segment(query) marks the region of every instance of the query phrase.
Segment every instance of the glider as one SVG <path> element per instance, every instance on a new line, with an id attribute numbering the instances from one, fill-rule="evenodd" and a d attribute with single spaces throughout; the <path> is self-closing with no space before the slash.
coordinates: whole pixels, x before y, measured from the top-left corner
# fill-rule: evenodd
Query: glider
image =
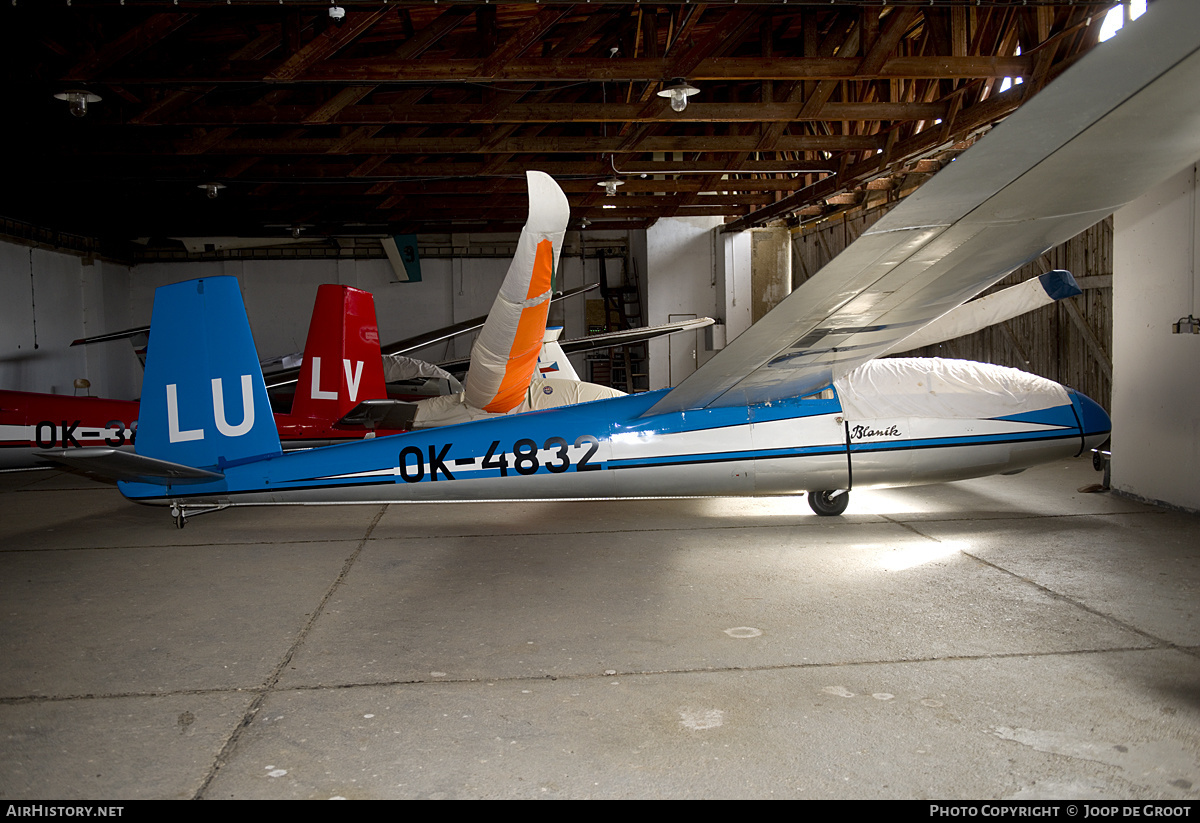
<path id="1" fill-rule="evenodd" d="M 126 498 L 171 507 L 179 526 L 191 514 L 237 505 L 807 494 L 817 514 L 841 514 L 854 487 L 912 485 L 1009 472 L 1098 446 L 1109 436 L 1110 420 L 1095 402 L 1057 383 L 1010 369 L 958 361 L 873 359 L 1056 244 L 1064 241 L 1200 157 L 1200 109 L 1176 105 L 1200 85 L 1200 5 L 1186 0 L 1159 0 L 1140 20 L 1097 48 L 899 206 L 754 326 L 673 389 L 485 419 L 287 454 L 265 415 L 266 391 L 235 280 L 217 277 L 161 287 L 156 295 L 138 441 L 136 460 L 111 468 Z M 522 241 L 536 270 L 550 254 L 566 219 L 543 223 L 533 214 Z M 489 349 L 507 373 L 528 351 L 517 338 Z M 106 466 L 105 449 L 74 451 L 74 460 Z M 476 385 L 488 399 L 505 395 L 504 379 Z M 540 285 L 511 297 L 524 313 Z"/>

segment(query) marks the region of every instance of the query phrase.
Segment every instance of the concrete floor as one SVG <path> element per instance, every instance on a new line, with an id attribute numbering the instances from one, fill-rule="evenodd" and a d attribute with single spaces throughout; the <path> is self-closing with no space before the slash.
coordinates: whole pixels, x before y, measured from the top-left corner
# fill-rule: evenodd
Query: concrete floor
<path id="1" fill-rule="evenodd" d="M 1099 479 L 1085 459 L 1001 477 L 928 488 L 855 493 L 847 516 L 817 519 L 801 499 L 694 500 L 243 509 L 203 516 L 176 531 L 165 511 L 130 505 L 112 488 L 55 472 L 0 475 L 0 795 L 6 799 L 267 798 L 600 798 L 665 797 L 1196 799 L 1200 796 L 1200 518 L 1076 489 Z"/>

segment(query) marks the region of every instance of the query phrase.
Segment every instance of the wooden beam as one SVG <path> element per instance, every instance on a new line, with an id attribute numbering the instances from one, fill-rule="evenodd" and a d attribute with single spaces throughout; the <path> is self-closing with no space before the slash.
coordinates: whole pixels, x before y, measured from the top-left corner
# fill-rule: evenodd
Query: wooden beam
<path id="1" fill-rule="evenodd" d="M 880 172 L 877 162 L 872 158 L 839 169 L 838 174 L 826 178 L 803 192 L 784 198 L 777 203 L 725 225 L 724 231 L 738 231 L 753 227 L 787 214 L 804 205 L 854 187 Z M 955 125 L 959 134 L 969 132 L 1000 119 L 1015 110 L 1022 98 L 1021 86 L 1017 86 L 1004 94 L 995 96 L 960 115 Z M 921 155 L 948 141 L 940 129 L 928 129 L 914 137 L 896 142 L 892 150 L 898 164 L 908 158 Z"/>
<path id="2" fill-rule="evenodd" d="M 415 35 L 396 50 L 393 59 L 404 60 L 414 60 L 455 29 L 468 17 L 475 13 L 475 9 L 466 5 L 454 5 L 447 8 L 434 20 L 421 28 Z"/>
<path id="3" fill-rule="evenodd" d="M 229 127 L 223 127 L 204 131 L 190 139 L 177 144 L 177 152 L 182 155 L 197 155 L 206 153 L 220 144 L 235 132 L 237 128 Z M 257 154 L 253 152 L 234 152 L 245 154 Z"/>
<path id="4" fill-rule="evenodd" d="M 314 125 L 328 122 L 346 108 L 359 102 L 372 92 L 378 86 L 352 86 L 342 89 L 331 99 L 298 118 L 300 122 Z M 248 121 L 235 119 L 235 122 L 247 123 Z M 273 110 L 278 107 L 268 107 Z"/>
<path id="5" fill-rule="evenodd" d="M 668 101 L 650 94 L 646 101 L 601 103 L 586 101 L 571 103 L 545 98 L 536 102 L 521 100 L 520 93 L 501 92 L 505 97 L 482 106 L 477 104 L 424 103 L 352 104 L 353 96 L 366 95 L 379 86 L 349 86 L 321 107 L 275 105 L 196 107 L 171 119 L 172 125 L 267 125 L 327 122 L 343 125 L 450 124 L 514 122 L 519 123 L 617 123 L 642 122 L 687 123 L 748 123 L 836 122 L 849 120 L 888 121 L 911 121 L 944 119 L 949 109 L 949 102 L 828 102 L 817 113 L 805 114 L 797 92 L 784 101 L 775 103 L 719 103 L 691 102 L 683 112 L 671 112 Z M 409 102 L 427 95 L 430 88 L 420 85 L 404 96 Z M 533 89 L 532 83 L 521 88 Z"/>
<path id="6" fill-rule="evenodd" d="M 1100 340 L 1091 328 L 1074 302 L 1078 298 L 1066 298 L 1058 302 L 1063 308 L 1070 319 L 1083 338 L 1090 354 L 1106 378 L 1111 382 L 1113 375 L 1113 369 L 1112 362 Z"/>
<path id="7" fill-rule="evenodd" d="M 181 88 L 169 91 L 130 119 L 130 124 L 137 125 L 164 122 L 172 113 L 193 103 L 218 88 L 214 85 Z M 279 31 L 273 30 L 259 35 L 229 57 L 234 60 L 258 59 L 266 56 L 280 44 L 281 39 Z"/>
<path id="8" fill-rule="evenodd" d="M 330 28 L 307 43 L 263 78 L 267 82 L 286 82 L 296 80 L 317 64 L 333 55 L 371 28 L 385 15 L 391 12 L 386 6 L 369 12 L 361 12 L 355 9 L 353 14 L 348 14 L 342 26 Z"/>
<path id="9" fill-rule="evenodd" d="M 561 19 L 572 11 L 571 7 L 542 6 L 532 18 L 478 65 L 472 73 L 462 77 L 485 78 L 496 76 L 512 61 L 521 55 L 543 36 Z"/>
<path id="10" fill-rule="evenodd" d="M 684 75 L 693 82 L 706 81 L 931 79 L 967 79 L 1030 75 L 1034 65 L 1033 57 L 1023 56 L 892 56 L 874 75 L 857 75 L 859 57 L 785 58 L 724 57 L 704 59 L 688 74 L 675 74 L 678 65 L 669 58 L 557 58 L 523 57 L 512 61 L 485 78 L 480 75 L 483 60 L 473 58 L 413 59 L 324 59 L 303 73 L 304 82 L 371 84 L 425 82 L 459 82 L 466 77 L 481 77 L 481 81 L 656 81 Z M 265 64 L 260 60 L 235 61 L 216 59 L 202 61 L 177 72 L 159 69 L 152 73 L 109 75 L 105 81 L 128 86 L 260 82 L 282 68 L 276 63 Z"/>
<path id="11" fill-rule="evenodd" d="M 356 148 L 357 153 L 427 155 L 433 150 L 440 154 L 474 154 L 491 151 L 515 154 L 563 154 L 633 152 L 731 153 L 754 150 L 759 139 L 754 135 L 648 135 L 634 146 L 625 147 L 621 138 L 596 136 L 510 136 L 496 142 L 478 135 L 463 137 L 438 136 L 434 142 L 428 136 L 410 137 L 374 137 L 359 143 Z M 135 154 L 150 150 L 168 150 L 167 145 L 173 145 L 179 150 L 197 154 L 190 147 L 204 143 L 209 151 L 216 147 L 213 142 L 219 138 L 221 153 L 268 154 L 327 154 L 334 150 L 338 138 L 303 136 L 272 138 L 256 138 L 224 139 L 237 130 L 231 127 L 210 130 L 206 138 L 170 143 L 147 143 L 135 146 L 128 143 L 92 144 L 87 153 L 98 156 L 113 154 Z M 779 139 L 779 151 L 874 151 L 885 147 L 885 138 L 881 136 L 830 135 L 821 137 L 786 135 Z"/>
<path id="12" fill-rule="evenodd" d="M 677 77 L 696 79 L 698 67 L 707 62 L 711 62 L 711 56 L 722 44 L 734 39 L 756 22 L 758 14 L 748 9 L 731 7 L 716 25 L 687 49 L 676 49 L 674 55 L 662 60 L 648 59 L 644 62 L 660 64 L 661 70 L 655 74 L 638 76 L 629 74 L 629 79 L 657 80 L 668 81 Z"/>
<path id="13" fill-rule="evenodd" d="M 123 59 L 147 51 L 172 33 L 193 21 L 198 16 L 194 13 L 160 13 L 153 15 L 138 25 L 126 31 L 120 36 L 103 45 L 88 57 L 80 61 L 65 73 L 63 79 L 71 81 L 91 81 Z"/>
<path id="14" fill-rule="evenodd" d="M 257 157 L 256 176 L 264 179 L 277 178 L 284 182 L 356 180 L 367 178 L 371 182 L 398 181 L 412 186 L 411 178 L 421 178 L 423 186 L 470 187 L 477 185 L 494 159 L 477 156 L 463 160 L 431 162 L 414 159 L 395 160 L 388 154 L 375 154 L 358 161 L 358 156 L 313 155 L 303 159 L 287 156 Z M 768 191 L 789 192 L 804 184 L 803 172 L 812 172 L 819 162 L 799 160 L 747 160 L 735 167 L 728 156 L 698 161 L 652 161 L 620 159 L 617 164 L 629 190 L 660 191 L 694 191 L 709 173 L 725 177 L 717 188 L 730 191 Z M 94 173 L 93 180 L 156 180 L 185 174 L 191 160 L 175 155 L 134 155 L 110 158 Z M 599 178 L 612 175 L 609 159 L 566 160 L 545 157 L 538 168 L 560 179 L 564 189 L 577 184 L 587 189 Z M 529 163 L 524 157 L 513 157 L 494 170 L 495 177 L 522 180 Z M 48 168 L 42 177 L 57 184 L 61 177 Z M 69 176 L 70 167 L 64 167 L 60 175 Z M 229 164 L 240 162 L 235 158 L 253 155 L 236 155 Z M 639 178 L 643 174 L 664 179 Z"/>

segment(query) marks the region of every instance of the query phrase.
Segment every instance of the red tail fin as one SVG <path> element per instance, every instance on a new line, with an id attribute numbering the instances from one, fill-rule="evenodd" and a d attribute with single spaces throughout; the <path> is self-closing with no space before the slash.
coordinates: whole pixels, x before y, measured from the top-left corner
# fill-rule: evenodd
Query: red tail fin
<path id="1" fill-rule="evenodd" d="M 319 286 L 292 408 L 292 416 L 336 421 L 364 400 L 387 398 L 373 298 L 370 293 L 352 287 L 326 284 Z"/>

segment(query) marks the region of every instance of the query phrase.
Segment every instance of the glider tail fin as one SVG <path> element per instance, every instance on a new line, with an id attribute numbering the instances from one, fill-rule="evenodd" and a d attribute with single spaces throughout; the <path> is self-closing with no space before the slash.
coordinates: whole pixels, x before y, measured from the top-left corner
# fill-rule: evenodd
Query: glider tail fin
<path id="1" fill-rule="evenodd" d="M 319 287 L 310 325 L 292 408 L 292 416 L 337 421 L 366 399 L 382 399 L 387 397 L 373 297 L 369 292 L 346 286 L 326 284 Z"/>
<path id="2" fill-rule="evenodd" d="M 280 453 L 280 444 L 237 279 L 223 276 L 198 279 L 161 287 L 156 291 L 151 326 L 151 339 L 144 377 L 135 449 L 139 455 L 191 467 L 219 468 Z"/>
<path id="3" fill-rule="evenodd" d="M 580 378 L 558 341 L 563 327 L 547 327 L 538 359 L 537 368 L 538 376 L 542 378 L 554 378 L 581 382 Z"/>

